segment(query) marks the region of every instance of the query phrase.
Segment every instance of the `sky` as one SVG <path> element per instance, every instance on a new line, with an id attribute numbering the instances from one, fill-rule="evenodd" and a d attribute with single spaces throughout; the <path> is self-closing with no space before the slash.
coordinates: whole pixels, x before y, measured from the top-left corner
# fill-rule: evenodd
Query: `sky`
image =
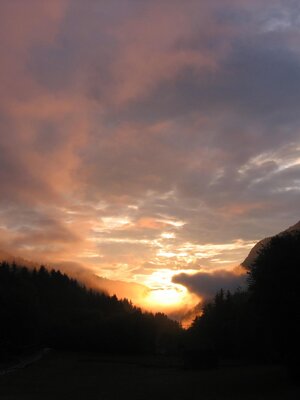
<path id="1" fill-rule="evenodd" d="M 241 282 L 239 265 L 258 240 L 281 231 L 299 220 L 300 171 L 300 3 L 293 0 L 185 0 L 50 0 L 1 0 L 0 8 L 0 252 L 29 260 L 54 265 L 75 273 L 97 275 L 102 285 L 109 287 L 112 281 L 119 281 L 118 294 L 129 296 L 142 306 L 165 310 L 196 303 L 223 285 L 232 288 Z"/>

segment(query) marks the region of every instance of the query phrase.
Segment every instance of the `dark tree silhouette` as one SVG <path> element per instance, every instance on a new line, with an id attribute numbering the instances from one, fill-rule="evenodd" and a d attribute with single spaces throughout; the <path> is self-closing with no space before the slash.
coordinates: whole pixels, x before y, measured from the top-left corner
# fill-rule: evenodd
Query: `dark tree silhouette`
<path id="1" fill-rule="evenodd" d="M 250 359 L 258 361 L 277 362 L 283 362 L 287 364 L 291 376 L 299 377 L 299 370 L 300 354 L 299 350 L 300 326 L 300 303 L 299 298 L 300 276 L 300 231 L 294 231 L 274 237 L 262 248 L 248 269 L 248 289 L 243 291 L 239 290 L 234 293 L 221 291 L 216 294 L 214 299 L 204 304 L 201 317 L 196 318 L 186 335 L 186 340 L 189 346 L 196 351 L 199 347 L 214 348 L 220 358 Z"/>
<path id="2" fill-rule="evenodd" d="M 259 321 L 259 327 L 261 334 L 261 340 L 270 356 L 279 360 L 286 360 L 291 369 L 295 370 L 300 361 L 299 345 L 300 335 L 300 303 L 299 299 L 300 277 L 300 231 L 295 231 L 276 236 L 270 240 L 270 242 L 262 248 L 257 257 L 249 268 L 248 274 L 249 290 Z"/>
<path id="3" fill-rule="evenodd" d="M 0 270 L 0 357 L 6 354 L 20 351 L 29 346 L 44 346 L 67 350 L 85 350 L 112 353 L 154 353 L 157 348 L 157 344 L 163 337 L 167 336 L 173 344 L 166 349 L 170 352 L 176 348 L 176 341 L 181 330 L 180 325 L 175 321 L 171 320 L 164 315 L 143 312 L 126 299 L 118 300 L 116 296 L 110 296 L 86 288 L 75 280 L 56 270 L 48 271 L 43 265 L 37 270 L 29 270 L 24 267 L 1 262 Z"/>
<path id="4" fill-rule="evenodd" d="M 221 289 L 215 296 L 213 300 L 205 303 L 203 307 L 201 316 L 196 318 L 187 333 L 187 341 L 189 346 L 194 350 L 201 349 L 201 351 L 210 349 L 212 356 L 215 354 L 220 358 L 239 359 L 250 359 L 257 358 L 258 349 L 253 344 L 256 338 L 255 314 L 249 298 L 249 293 L 246 291 L 238 290 L 233 293 L 227 291 L 226 293 Z"/>

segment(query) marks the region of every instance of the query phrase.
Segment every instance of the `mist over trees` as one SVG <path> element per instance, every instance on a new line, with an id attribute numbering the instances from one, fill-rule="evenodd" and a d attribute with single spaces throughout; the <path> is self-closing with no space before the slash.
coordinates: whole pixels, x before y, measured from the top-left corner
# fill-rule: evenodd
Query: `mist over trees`
<path id="1" fill-rule="evenodd" d="M 120 300 L 115 296 L 111 296 L 85 288 L 75 280 L 56 270 L 49 271 L 43 266 L 38 269 L 30 270 L 24 267 L 2 262 L 0 266 L 0 320 L 1 324 L 0 339 L 0 352 L 15 351 L 30 346 L 37 345 L 66 350 L 80 350 L 97 351 L 103 353 L 128 353 L 141 354 L 154 353 L 159 346 L 163 346 L 165 351 L 173 351 L 181 328 L 179 324 L 161 313 L 155 314 L 143 312 L 126 299 Z"/>
<path id="2" fill-rule="evenodd" d="M 129 301 L 88 289 L 76 281 L 56 270 L 49 271 L 43 267 L 32 270 L 5 262 L 0 263 L 0 359 L 7 354 L 33 345 L 73 351 L 89 351 L 114 354 L 175 354 L 185 359 L 190 367 L 208 368 L 217 366 L 218 359 L 258 362 L 279 362 L 287 365 L 291 375 L 299 378 L 299 353 L 300 321 L 299 317 L 300 257 L 300 232 L 293 231 L 273 238 L 261 248 L 255 260 L 247 267 L 248 279 L 248 288 L 234 292 L 219 290 L 211 301 L 205 303 L 202 308 L 202 314 L 195 319 L 189 329 L 183 331 L 179 323 L 170 319 L 166 315 L 143 312 Z"/>

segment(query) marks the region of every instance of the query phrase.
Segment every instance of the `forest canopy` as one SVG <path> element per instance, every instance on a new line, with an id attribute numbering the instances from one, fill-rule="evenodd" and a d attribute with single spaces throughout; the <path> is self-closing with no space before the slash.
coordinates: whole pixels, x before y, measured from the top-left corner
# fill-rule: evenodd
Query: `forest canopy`
<path id="1" fill-rule="evenodd" d="M 160 345 L 166 351 L 172 351 L 181 328 L 178 322 L 169 319 L 166 315 L 159 313 L 155 314 L 143 312 L 126 299 L 119 300 L 116 296 L 112 296 L 89 289 L 57 270 L 48 271 L 44 266 L 31 270 L 13 263 L 1 262 L 0 267 L 0 317 L 1 321 L 0 346 L 1 350 L 12 348 L 16 350 L 27 346 L 38 345 L 60 349 L 97 351 L 105 353 L 154 353 Z"/>

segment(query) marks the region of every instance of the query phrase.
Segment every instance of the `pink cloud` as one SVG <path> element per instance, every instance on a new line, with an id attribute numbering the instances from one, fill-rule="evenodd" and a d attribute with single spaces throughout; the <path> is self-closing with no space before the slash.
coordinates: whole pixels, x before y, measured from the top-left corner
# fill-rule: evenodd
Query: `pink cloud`
<path id="1" fill-rule="evenodd" d="M 292 17 L 295 8 L 278 1 L 213 0 L 208 2 L 190 1 L 113 1 L 106 2 L 14 0 L 0 3 L 0 58 L 0 186 L 0 246 L 18 255 L 61 262 L 76 261 L 97 272 L 131 279 L 136 270 L 147 276 L 151 268 L 177 268 L 180 263 L 197 265 L 189 248 L 206 243 L 231 243 L 238 239 L 252 240 L 276 231 L 275 224 L 290 225 L 299 208 L 298 186 L 298 144 L 299 62 L 298 33 Z M 244 250 L 237 253 L 198 256 L 208 265 L 237 259 Z M 103 218 L 128 218 L 128 225 L 104 230 Z M 256 165 L 251 162 L 261 155 L 269 154 L 270 162 Z M 162 239 L 161 234 L 166 230 L 174 235 Z M 180 221 L 178 226 L 170 224 L 164 221 Z M 180 257 L 172 256 L 182 247 Z M 280 221 L 274 222 L 274 209 Z"/>

